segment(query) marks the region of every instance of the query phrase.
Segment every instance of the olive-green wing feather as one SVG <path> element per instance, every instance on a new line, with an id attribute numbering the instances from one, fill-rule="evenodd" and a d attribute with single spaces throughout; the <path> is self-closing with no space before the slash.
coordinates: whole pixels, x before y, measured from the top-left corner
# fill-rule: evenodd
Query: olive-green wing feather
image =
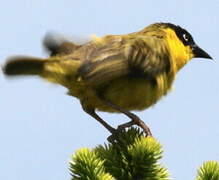
<path id="1" fill-rule="evenodd" d="M 96 48 L 96 52 L 92 52 L 96 55 L 94 57 L 85 61 L 79 69 L 78 73 L 83 79 L 89 83 L 94 84 L 99 84 L 130 74 L 149 76 L 154 76 L 164 71 L 169 71 L 169 65 L 170 67 L 168 51 L 163 41 L 158 42 L 151 38 L 139 39 L 141 38 L 130 41 L 132 42 L 121 43 L 118 45 L 111 44 L 111 46 L 100 49 Z"/>
<path id="2" fill-rule="evenodd" d="M 145 76 L 152 77 L 163 72 L 169 72 L 170 68 L 170 58 L 169 52 L 164 40 L 162 39 L 157 39 L 155 36 L 154 38 L 136 39 L 128 48 L 127 53 L 128 51 L 127 57 L 130 67 L 132 73 L 138 73 Z"/>
<path id="3" fill-rule="evenodd" d="M 79 76 L 80 76 L 89 83 L 95 84 L 99 84 L 103 82 L 106 82 L 129 73 L 129 69 L 128 64 L 122 56 L 121 54 L 116 54 L 118 55 L 111 55 L 106 57 L 106 58 L 96 61 L 93 62 L 91 61 L 86 62 L 80 67 L 79 72 Z"/>

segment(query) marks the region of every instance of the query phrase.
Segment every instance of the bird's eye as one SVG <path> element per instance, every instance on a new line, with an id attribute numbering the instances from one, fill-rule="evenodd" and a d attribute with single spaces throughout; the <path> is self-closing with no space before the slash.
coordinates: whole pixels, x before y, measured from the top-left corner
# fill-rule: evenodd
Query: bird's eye
<path id="1" fill-rule="evenodd" d="M 183 36 L 184 39 L 187 43 L 189 40 L 189 36 L 188 35 L 184 33 Z"/>

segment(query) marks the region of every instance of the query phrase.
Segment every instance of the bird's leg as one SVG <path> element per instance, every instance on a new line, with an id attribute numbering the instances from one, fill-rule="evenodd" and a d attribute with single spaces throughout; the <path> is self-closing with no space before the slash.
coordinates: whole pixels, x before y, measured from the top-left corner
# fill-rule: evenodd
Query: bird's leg
<path id="1" fill-rule="evenodd" d="M 122 130 L 123 129 L 131 126 L 135 124 L 136 125 L 137 125 L 143 129 L 145 133 L 149 136 L 152 136 L 152 134 L 149 127 L 136 115 L 135 114 L 128 111 L 114 104 L 109 101 L 102 98 L 101 98 L 107 105 L 116 110 L 124 114 L 130 118 L 131 120 L 130 122 L 122 124 L 123 125 L 118 126 L 118 130 Z"/>
<path id="2" fill-rule="evenodd" d="M 114 134 L 117 130 L 112 127 L 108 124 L 101 118 L 96 113 L 94 109 L 95 108 L 91 108 L 83 105 L 83 103 L 81 103 L 82 105 L 83 110 L 95 119 L 105 127 L 110 133 Z"/>

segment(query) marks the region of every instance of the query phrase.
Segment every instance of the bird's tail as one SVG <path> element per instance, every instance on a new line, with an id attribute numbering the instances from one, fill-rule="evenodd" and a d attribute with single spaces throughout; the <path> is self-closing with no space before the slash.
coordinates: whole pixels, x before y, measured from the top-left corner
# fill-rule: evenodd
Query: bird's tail
<path id="1" fill-rule="evenodd" d="M 39 75 L 43 73 L 44 68 L 45 60 L 40 59 L 40 58 L 29 57 L 25 57 L 19 56 L 21 57 L 13 57 L 8 60 L 3 68 L 3 70 L 4 74 L 9 76 L 26 75 Z"/>
<path id="2" fill-rule="evenodd" d="M 77 60 L 58 60 L 56 57 L 47 59 L 43 59 L 32 57 L 27 57 L 17 56 L 9 59 L 6 63 L 3 69 L 4 74 L 8 76 L 17 76 L 24 75 L 22 76 L 31 75 L 36 75 L 48 80 L 49 81 L 55 83 L 61 84 L 65 86 L 68 85 L 70 76 L 72 81 L 76 78 L 75 74 L 76 74 L 81 62 Z"/>

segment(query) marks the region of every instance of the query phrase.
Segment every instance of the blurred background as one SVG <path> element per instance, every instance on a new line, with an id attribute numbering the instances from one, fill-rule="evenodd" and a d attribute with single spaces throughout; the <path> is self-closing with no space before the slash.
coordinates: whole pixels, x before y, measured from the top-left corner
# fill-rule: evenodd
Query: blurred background
<path id="1" fill-rule="evenodd" d="M 150 126 L 155 137 L 163 144 L 164 154 L 162 162 L 169 170 L 173 179 L 182 180 L 195 178 L 197 168 L 206 160 L 219 160 L 219 146 L 218 142 L 219 132 L 219 70 L 219 55 L 218 36 L 219 28 L 218 17 L 219 1 L 190 0 L 178 1 L 171 0 L 159 1 L 153 1 L 111 0 L 107 1 L 95 0 L 88 1 L 82 0 L 78 1 L 70 0 L 21 0 L 17 1 L 10 0 L 1 2 L 0 20 L 1 24 L 0 33 L 0 62 L 2 66 L 8 57 L 19 54 L 43 57 L 47 56 L 42 47 L 42 40 L 47 31 L 51 31 L 63 34 L 74 39 L 88 39 L 91 34 L 102 36 L 108 34 L 122 34 L 137 31 L 154 22 L 169 22 L 178 24 L 187 29 L 193 36 L 197 43 L 213 57 L 213 61 L 205 59 L 195 59 L 181 70 L 175 82 L 172 92 L 153 107 L 137 114 Z M 60 86 L 48 83 L 38 78 L 21 78 L 13 80 L 7 79 L 0 71 L 0 179 L 9 180 L 39 180 L 45 180 L 49 179 L 58 180 L 66 180 L 70 179 L 68 164 L 71 154 L 81 147 L 94 147 L 105 142 L 109 134 L 100 124 L 82 111 L 78 100 L 66 95 L 66 89 Z M 129 120 L 124 116 L 115 114 L 99 113 L 102 117 L 115 127 L 119 124 Z"/>

